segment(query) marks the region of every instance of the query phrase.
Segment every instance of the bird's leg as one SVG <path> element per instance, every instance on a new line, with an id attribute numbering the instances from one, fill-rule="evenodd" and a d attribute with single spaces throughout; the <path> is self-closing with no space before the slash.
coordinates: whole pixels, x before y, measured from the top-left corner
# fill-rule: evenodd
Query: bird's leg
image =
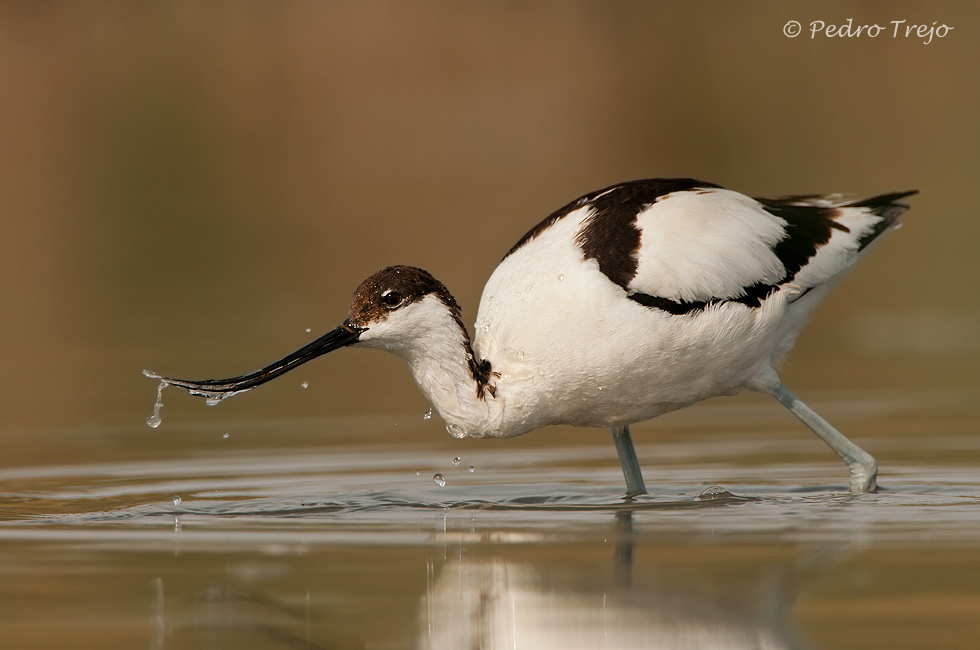
<path id="1" fill-rule="evenodd" d="M 777 383 L 774 387 L 769 388 L 768 392 L 778 400 L 808 427 L 845 461 L 850 471 L 850 491 L 856 493 L 876 493 L 877 463 L 872 456 L 853 443 L 781 385 Z"/>
<path id="2" fill-rule="evenodd" d="M 628 426 L 610 428 L 627 486 L 627 496 L 634 496 L 647 493 L 640 467 L 630 435 Z"/>

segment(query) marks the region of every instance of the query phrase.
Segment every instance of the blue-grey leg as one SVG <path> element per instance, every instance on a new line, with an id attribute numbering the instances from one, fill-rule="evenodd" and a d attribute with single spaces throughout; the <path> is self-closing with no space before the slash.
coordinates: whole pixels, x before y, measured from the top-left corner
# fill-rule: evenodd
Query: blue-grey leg
<path id="1" fill-rule="evenodd" d="M 850 491 L 856 493 L 872 493 L 876 491 L 877 463 L 873 457 L 853 443 L 781 385 L 777 383 L 769 392 L 806 425 L 846 462 L 850 472 Z"/>
<path id="2" fill-rule="evenodd" d="M 630 435 L 628 426 L 610 428 L 627 486 L 627 496 L 634 496 L 647 493 L 638 461 Z"/>

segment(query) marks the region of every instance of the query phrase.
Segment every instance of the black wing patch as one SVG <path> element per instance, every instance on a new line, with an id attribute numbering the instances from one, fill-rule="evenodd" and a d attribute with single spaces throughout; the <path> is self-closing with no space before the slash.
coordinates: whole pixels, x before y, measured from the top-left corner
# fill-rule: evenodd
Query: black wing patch
<path id="1" fill-rule="evenodd" d="M 779 289 L 778 285 L 758 283 L 744 289 L 745 295 L 737 297 L 723 298 L 715 298 L 699 301 L 677 301 L 670 299 L 638 292 L 628 293 L 627 297 L 645 306 L 662 310 L 674 315 L 693 314 L 699 312 L 712 305 L 728 302 L 733 302 L 743 304 L 749 307 L 759 307 L 766 298 Z"/>
<path id="2" fill-rule="evenodd" d="M 843 208 L 864 208 L 882 219 L 874 224 L 873 228 L 857 240 L 859 252 L 891 225 L 909 207 L 896 201 L 917 192 L 911 191 L 885 195 L 831 206 L 823 196 L 804 196 L 756 199 L 767 212 L 786 221 L 786 235 L 771 249 L 786 270 L 783 278 L 775 283 L 758 283 L 744 288 L 741 296 L 717 297 L 696 301 L 681 301 L 640 293 L 628 293 L 629 298 L 645 306 L 662 310 L 674 315 L 697 314 L 712 305 L 729 302 L 739 303 L 751 307 L 758 307 L 782 285 L 793 280 L 798 273 L 816 254 L 821 247 L 829 242 L 834 230 L 850 233 L 850 229 L 837 221 Z"/>
<path id="3" fill-rule="evenodd" d="M 640 231 L 636 226 L 637 217 L 642 211 L 662 197 L 675 192 L 717 188 L 718 186 L 697 180 L 685 179 L 656 179 L 635 181 L 612 187 L 594 194 L 594 198 L 588 201 L 592 209 L 575 240 L 582 250 L 586 259 L 596 259 L 601 272 L 618 285 L 626 289 L 636 274 L 638 265 L 637 257 L 640 246 Z"/>
<path id="4" fill-rule="evenodd" d="M 857 241 L 860 251 L 889 227 L 909 207 L 896 201 L 918 191 L 899 192 L 846 203 L 834 204 L 826 197 L 817 195 L 754 199 L 768 212 L 786 222 L 784 237 L 771 248 L 785 269 L 783 277 L 776 283 L 761 282 L 745 287 L 735 296 L 722 296 L 693 301 L 679 301 L 629 290 L 629 285 L 637 273 L 641 233 L 637 226 L 637 216 L 662 197 L 675 192 L 692 192 L 722 188 L 715 184 L 688 178 L 636 180 L 589 193 L 555 211 L 525 234 L 506 255 L 505 259 L 568 214 L 587 205 L 592 210 L 575 239 L 585 258 L 596 260 L 600 270 L 611 281 L 626 290 L 629 298 L 643 305 L 675 315 L 696 314 L 715 304 L 733 302 L 757 308 L 783 284 L 790 282 L 830 239 L 834 231 L 851 232 L 848 228 L 836 220 L 842 208 L 864 208 L 883 219 Z"/>
<path id="5" fill-rule="evenodd" d="M 720 187 L 714 184 L 690 179 L 649 179 L 627 182 L 591 192 L 567 204 L 547 217 L 524 235 L 505 255 L 505 259 L 568 214 L 584 206 L 591 204 L 594 213 L 578 237 L 578 242 L 586 253 L 586 259 L 598 259 L 601 268 L 609 269 L 608 277 L 621 286 L 625 287 L 635 274 L 636 266 L 635 253 L 639 246 L 639 232 L 635 226 L 636 215 L 646 206 L 653 203 L 660 197 L 673 192 Z M 633 274 L 622 284 L 612 277 L 622 278 L 630 267 Z M 601 260 L 603 256 L 614 250 L 613 256 L 618 259 Z"/>
<path id="6" fill-rule="evenodd" d="M 756 198 L 766 211 L 786 221 L 787 225 L 785 236 L 772 250 L 786 269 L 786 275 L 777 285 L 790 281 L 815 254 L 818 249 L 829 241 L 834 229 L 850 232 L 848 228 L 834 220 L 839 213 L 837 207 L 800 204 L 798 196 L 785 199 Z"/>
<path id="7" fill-rule="evenodd" d="M 784 220 L 787 224 L 784 237 L 771 249 L 786 270 L 783 277 L 776 283 L 757 283 L 744 288 L 740 296 L 715 297 L 699 301 L 676 301 L 666 298 L 639 293 L 630 293 L 629 298 L 646 306 L 660 309 L 674 315 L 696 314 L 713 305 L 729 302 L 739 303 L 752 308 L 759 307 L 765 299 L 778 290 L 781 285 L 792 280 L 799 271 L 816 253 L 818 249 L 829 241 L 834 229 L 850 232 L 848 228 L 836 222 L 837 208 L 828 206 L 803 203 L 804 197 L 789 197 L 773 199 L 756 199 L 766 211 Z"/>

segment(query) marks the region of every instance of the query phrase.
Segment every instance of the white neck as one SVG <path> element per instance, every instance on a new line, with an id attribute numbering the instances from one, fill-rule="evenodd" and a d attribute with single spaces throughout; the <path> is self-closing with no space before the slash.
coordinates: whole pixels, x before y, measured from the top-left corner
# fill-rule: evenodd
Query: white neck
<path id="1" fill-rule="evenodd" d="M 471 360 L 473 354 L 468 334 L 446 306 L 435 295 L 428 295 L 420 301 L 393 313 L 387 322 L 372 326 L 362 336 L 360 344 L 387 350 L 406 360 L 419 387 L 447 424 L 447 430 L 456 437 L 481 437 L 492 434 L 501 414 L 501 404 L 493 397 L 492 378 L 489 387 L 480 383 L 474 374 L 475 361 Z"/>

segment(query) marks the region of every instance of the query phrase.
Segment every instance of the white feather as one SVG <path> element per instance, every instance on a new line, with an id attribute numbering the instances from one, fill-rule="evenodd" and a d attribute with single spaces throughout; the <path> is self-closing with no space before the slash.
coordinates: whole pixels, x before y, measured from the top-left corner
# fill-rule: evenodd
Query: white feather
<path id="1" fill-rule="evenodd" d="M 771 248 L 785 236 L 785 221 L 767 212 L 753 199 L 729 190 L 712 189 L 695 192 L 679 192 L 666 195 L 643 211 L 638 218 L 641 240 L 637 273 L 629 286 L 630 291 L 682 301 L 698 301 L 713 298 L 742 297 L 744 288 L 760 282 L 774 284 L 783 279 L 785 269 Z"/>

